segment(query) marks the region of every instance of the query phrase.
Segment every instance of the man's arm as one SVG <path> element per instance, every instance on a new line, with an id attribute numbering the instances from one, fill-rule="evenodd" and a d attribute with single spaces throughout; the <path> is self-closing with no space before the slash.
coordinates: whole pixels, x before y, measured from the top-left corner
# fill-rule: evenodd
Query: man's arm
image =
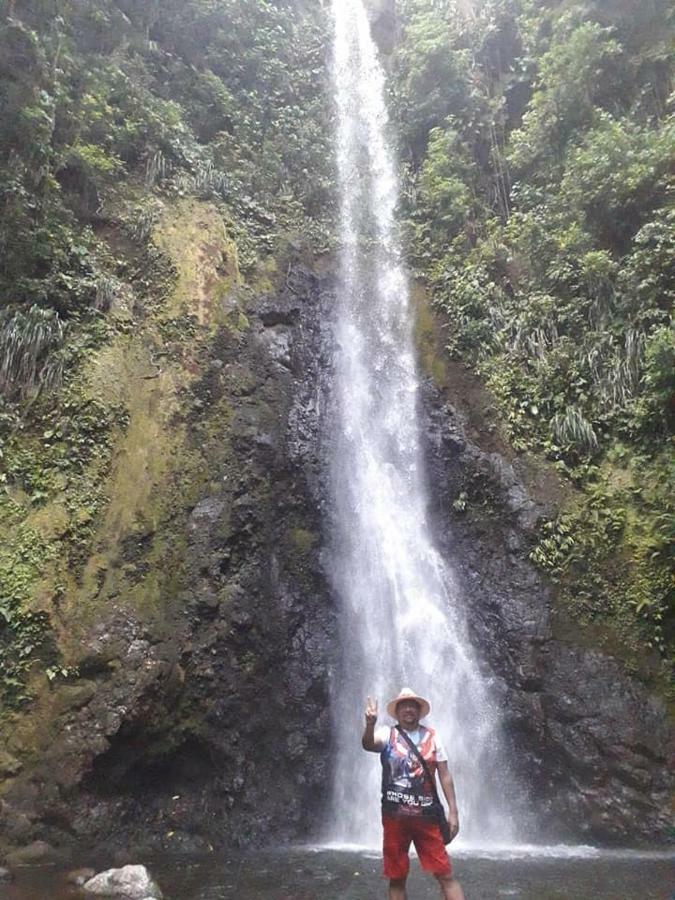
<path id="1" fill-rule="evenodd" d="M 437 765 L 438 776 L 446 799 L 448 804 L 448 822 L 453 840 L 459 830 L 459 824 L 457 807 L 453 780 L 449 770 L 447 762 L 438 762 Z"/>
<path id="2" fill-rule="evenodd" d="M 373 702 L 368 696 L 365 714 L 365 726 L 362 738 L 362 746 L 364 750 L 375 752 L 380 752 L 384 749 L 381 741 L 376 740 L 374 732 L 377 719 L 378 709 L 377 699 Z"/>

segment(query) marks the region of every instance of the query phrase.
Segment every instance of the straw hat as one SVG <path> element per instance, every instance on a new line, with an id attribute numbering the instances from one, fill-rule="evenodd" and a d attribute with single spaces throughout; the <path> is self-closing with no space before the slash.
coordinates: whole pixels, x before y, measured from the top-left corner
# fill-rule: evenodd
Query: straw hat
<path id="1" fill-rule="evenodd" d="M 397 704 L 404 700 L 414 700 L 420 705 L 420 719 L 429 715 L 431 708 L 429 701 L 417 694 L 409 688 L 403 688 L 400 692 L 398 696 L 389 701 L 386 706 L 386 711 L 390 717 L 397 719 L 396 710 Z"/>

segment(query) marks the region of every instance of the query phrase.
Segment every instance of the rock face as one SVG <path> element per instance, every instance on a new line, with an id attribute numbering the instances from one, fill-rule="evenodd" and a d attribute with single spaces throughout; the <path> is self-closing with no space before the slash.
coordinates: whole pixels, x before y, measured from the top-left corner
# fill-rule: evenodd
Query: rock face
<path id="1" fill-rule="evenodd" d="M 90 560 L 88 570 L 106 599 L 77 632 L 77 677 L 42 694 L 28 715 L 5 733 L 1 770 L 0 835 L 13 846 L 42 841 L 187 851 L 318 836 L 330 774 L 326 762 L 330 745 L 329 682 L 337 651 L 335 611 L 322 564 L 327 520 L 321 440 L 331 359 L 329 324 L 334 300 L 331 276 L 316 274 L 293 257 L 278 290 L 247 297 L 244 316 L 231 296 L 224 297 L 227 321 L 182 359 L 195 377 L 183 386 L 152 433 L 164 456 L 161 466 L 152 464 L 157 443 L 136 447 L 131 438 L 144 434 L 142 418 L 125 438 L 125 496 L 143 492 L 143 513 L 106 552 L 105 569 Z M 669 733 L 665 710 L 611 658 L 558 638 L 551 623 L 551 591 L 528 560 L 535 527 L 548 509 L 526 489 L 517 458 L 476 438 L 445 394 L 426 383 L 423 393 L 433 510 L 442 547 L 453 563 L 467 600 L 473 637 L 500 692 L 506 731 L 546 836 L 630 843 L 665 836 L 670 785 L 666 767 Z M 149 409 L 156 409 L 163 376 L 144 382 Z M 129 466 L 140 454 L 152 476 L 129 475 Z M 180 434 L 182 443 L 168 443 L 170 431 Z M 116 523 L 127 510 L 114 506 Z M 158 492 L 165 505 L 156 513 Z"/>
<path id="2" fill-rule="evenodd" d="M 164 596 L 161 609 L 128 606 L 120 595 L 83 631 L 77 680 L 57 688 L 32 715 L 43 714 L 50 731 L 34 763 L 21 772 L 11 759 L 7 764 L 17 775 L 5 782 L 0 822 L 3 838 L 16 846 L 37 835 L 57 842 L 151 845 L 186 851 L 250 844 L 272 834 L 290 840 L 316 829 L 327 792 L 325 763 L 330 740 L 328 677 L 333 653 L 334 614 L 321 566 L 319 423 L 323 399 L 319 373 L 325 366 L 321 323 L 329 321 L 330 283 L 298 264 L 290 266 L 280 291 L 248 299 L 245 328 L 221 327 L 196 362 L 198 373 L 173 416 L 172 428 L 183 427 L 187 436 L 172 482 L 160 485 L 176 501 L 170 517 L 152 530 L 146 525 L 121 547 L 120 570 L 139 577 L 157 565 L 155 549 L 161 541 L 165 584 L 176 593 Z M 181 460 L 198 472 L 188 482 Z"/>
<path id="3" fill-rule="evenodd" d="M 388 55 L 392 53 L 396 45 L 399 30 L 399 26 L 395 0 L 366 0 L 366 7 L 371 26 L 372 36 L 381 53 Z"/>
<path id="4" fill-rule="evenodd" d="M 84 890 L 88 893 L 100 896 L 117 898 L 124 900 L 161 900 L 162 894 L 159 888 L 153 880 L 145 867 L 141 865 L 127 865 L 120 869 L 111 869 L 96 875 L 84 883 Z"/>
<path id="5" fill-rule="evenodd" d="M 627 844 L 668 837 L 673 779 L 667 768 L 672 736 L 665 704 L 652 697 L 637 680 L 628 677 L 614 658 L 557 638 L 552 623 L 552 589 L 528 560 L 538 523 L 552 511 L 543 503 L 534 501 L 524 486 L 517 458 L 512 462 L 502 453 L 483 450 L 467 437 L 462 416 L 430 383 L 423 389 L 427 423 L 427 444 L 437 532 L 459 578 L 466 603 L 473 640 L 496 679 L 506 732 L 524 784 L 529 786 L 530 804 L 537 812 L 544 832 L 551 839 L 580 839 Z"/>

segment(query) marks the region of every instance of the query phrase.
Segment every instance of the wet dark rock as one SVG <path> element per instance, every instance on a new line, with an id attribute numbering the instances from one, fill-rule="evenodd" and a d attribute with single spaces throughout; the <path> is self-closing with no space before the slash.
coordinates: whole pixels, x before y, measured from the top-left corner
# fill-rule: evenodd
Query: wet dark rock
<path id="1" fill-rule="evenodd" d="M 163 837 L 163 848 L 168 851 L 173 855 L 182 855 L 191 856 L 202 855 L 213 852 L 214 848 L 210 841 L 203 836 L 179 830 L 175 830 L 167 833 Z"/>
<path id="2" fill-rule="evenodd" d="M 29 843 L 35 832 L 34 823 L 26 813 L 12 806 L 5 800 L 0 799 L 0 833 L 2 840 L 7 842 L 15 849 Z M 29 794 L 25 804 L 29 808 L 34 797 Z"/>
<path id="3" fill-rule="evenodd" d="M 219 519 L 225 507 L 224 501 L 217 497 L 207 497 L 199 502 L 195 507 L 190 517 L 190 527 L 197 528 L 211 525 Z"/>
<path id="4" fill-rule="evenodd" d="M 626 674 L 619 662 L 602 653 L 566 643 L 555 637 L 551 623 L 552 587 L 527 559 L 539 524 L 552 513 L 551 509 L 530 497 L 513 463 L 498 453 L 484 451 L 466 435 L 460 413 L 428 382 L 422 391 L 428 421 L 426 439 L 431 482 L 434 486 L 432 511 L 446 557 L 452 562 L 469 609 L 469 623 L 475 645 L 494 676 L 513 759 L 518 761 L 522 783 L 528 786 L 531 806 L 540 811 L 540 821 L 549 839 L 578 839 L 627 844 L 668 838 L 673 778 L 667 763 L 672 734 L 664 703 L 651 696 L 640 682 Z"/>
<path id="5" fill-rule="evenodd" d="M 247 303 L 248 328 L 235 338 L 226 330 L 216 335 L 193 393 L 209 400 L 199 412 L 186 402 L 196 448 L 208 455 L 208 476 L 200 496 L 185 498 L 185 508 L 175 507 L 177 599 L 161 611 L 159 622 L 135 613 L 122 597 L 84 636 L 78 666 L 81 677 L 54 692 L 59 714 L 54 740 L 37 766 L 20 774 L 6 790 L 4 820 L 14 822 L 14 840 L 37 834 L 82 846 L 104 844 L 112 859 L 116 849 L 131 846 L 151 851 L 248 845 L 279 835 L 290 841 L 308 835 L 320 817 L 324 801 L 330 725 L 327 715 L 329 671 L 334 659 L 334 613 L 321 562 L 322 470 L 319 451 L 320 421 L 324 406 L 321 378 L 329 352 L 325 345 L 332 299 L 330 284 L 303 266 L 292 265 L 280 291 Z M 140 532 L 122 548 L 128 563 L 140 566 L 153 544 Z M 200 427 L 213 427 L 208 412 L 219 404 L 228 411 L 204 451 Z"/>
<path id="6" fill-rule="evenodd" d="M 366 7 L 371 26 L 372 36 L 381 53 L 388 55 L 392 53 L 396 45 L 399 25 L 396 9 L 396 0 L 367 0 Z"/>
<path id="7" fill-rule="evenodd" d="M 8 869 L 0 866 L 0 884 L 5 884 L 11 882 L 14 878 L 13 873 Z"/>
<path id="8" fill-rule="evenodd" d="M 282 325 L 278 325 L 273 327 L 268 327 L 261 335 L 261 340 L 266 347 L 271 357 L 281 366 L 290 370 L 292 365 L 291 350 L 291 335 L 288 328 Z"/>

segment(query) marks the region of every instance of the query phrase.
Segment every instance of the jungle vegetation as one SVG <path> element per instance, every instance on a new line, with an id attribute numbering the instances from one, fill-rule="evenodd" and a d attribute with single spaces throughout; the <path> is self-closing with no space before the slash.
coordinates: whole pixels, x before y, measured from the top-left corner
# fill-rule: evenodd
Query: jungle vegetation
<path id="1" fill-rule="evenodd" d="M 318 251 L 326 246 L 331 179 L 328 94 L 325 88 L 326 14 L 317 3 L 302 7 L 290 0 L 4 0 L 0 5 L 0 698 L 17 706 L 27 700 L 26 676 L 36 659 L 51 678 L 68 676 L 51 631 L 49 609 L 56 609 L 69 587 L 45 574 L 61 559 L 78 580 L 106 506 L 105 485 L 115 441 L 128 424 L 128 412 L 104 393 L 84 389 L 82 374 L 89 359 L 123 332 L 137 332 L 160 308 L 175 275 L 152 235 L 162 208 L 189 197 L 214 204 L 236 246 L 236 271 L 251 282 L 284 243 L 301 241 Z M 168 340 L 189 341 L 196 331 L 195 321 L 184 319 L 157 325 Z M 58 519 L 36 530 L 29 523 L 40 510 L 53 517 L 50 502 L 59 499 Z"/>
<path id="2" fill-rule="evenodd" d="M 532 558 L 560 584 L 560 597 L 582 624 L 595 622 L 615 632 L 632 668 L 647 654 L 665 660 L 672 653 L 673 429 L 675 423 L 674 342 L 671 318 L 675 287 L 672 177 L 675 148 L 672 71 L 673 13 L 667 0 L 456 0 L 399 0 L 400 34 L 388 68 L 405 188 L 402 216 L 411 269 L 426 283 L 446 328 L 447 351 L 481 375 L 495 399 L 498 418 L 515 449 L 544 456 L 570 485 L 570 500 L 532 548 Z M 64 677 L 44 613 L 33 602 L 36 579 L 56 554 L 69 553 L 75 567 L 85 554 L 106 499 L 101 488 L 110 463 L 114 434 L 125 427 L 127 410 L 83 394 L 78 377 L 86 360 L 131 323 L 110 314 L 122 296 L 139 322 L 160 303 L 171 272 L 151 237 L 162 199 L 194 197 L 215 203 L 237 245 L 239 267 L 250 282 L 284 242 L 299 237 L 317 253 L 330 248 L 334 206 L 327 69 L 330 35 L 326 5 L 316 0 L 4 0 L 0 4 L 0 530 L 9 537 L 0 550 L 0 676 L 4 699 L 23 703 L 26 673 L 37 654 L 51 677 Z M 59 494 L 67 497 L 68 522 L 54 543 L 23 523 L 27 510 L 38 510 Z"/>
<path id="3" fill-rule="evenodd" d="M 393 96 L 407 185 L 404 211 L 412 266 L 429 285 L 437 309 L 445 316 L 447 351 L 482 376 L 495 399 L 499 419 L 515 448 L 544 455 L 570 486 L 570 500 L 557 518 L 546 525 L 531 557 L 559 583 L 561 599 L 581 623 L 609 622 L 625 646 L 644 643 L 665 656 L 672 652 L 675 621 L 673 602 L 675 351 L 672 310 L 675 293 L 675 210 L 674 206 L 675 132 L 673 81 L 674 10 L 665 0 L 636 4 L 618 0 L 485 0 L 470 4 L 445 0 L 404 0 L 403 37 L 395 56 Z"/>

